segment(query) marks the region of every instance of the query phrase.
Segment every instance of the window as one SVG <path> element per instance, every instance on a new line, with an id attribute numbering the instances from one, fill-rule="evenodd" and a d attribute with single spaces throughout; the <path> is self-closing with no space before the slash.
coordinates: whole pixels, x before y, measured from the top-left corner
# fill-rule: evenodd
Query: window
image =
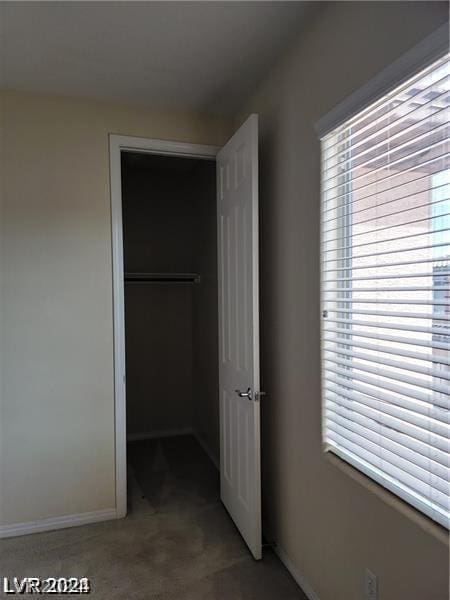
<path id="1" fill-rule="evenodd" d="M 450 114 L 449 59 L 447 55 L 322 137 L 321 267 L 323 432 L 325 447 L 445 527 L 449 527 L 450 505 L 450 471 L 449 448 L 450 420 L 450 196 L 449 120 Z"/>

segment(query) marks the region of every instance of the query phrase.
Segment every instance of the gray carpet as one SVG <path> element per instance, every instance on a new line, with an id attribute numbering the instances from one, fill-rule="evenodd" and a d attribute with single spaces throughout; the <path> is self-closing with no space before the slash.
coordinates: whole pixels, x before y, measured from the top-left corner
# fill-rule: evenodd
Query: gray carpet
<path id="1" fill-rule="evenodd" d="M 258 562 L 253 559 L 220 501 L 218 473 L 204 452 L 192 436 L 129 443 L 129 514 L 125 519 L 0 541 L 0 576 L 78 577 L 87 576 L 91 579 L 92 593 L 88 596 L 98 599 L 205 600 L 307 600 L 273 552 L 265 548 L 263 560 Z"/>

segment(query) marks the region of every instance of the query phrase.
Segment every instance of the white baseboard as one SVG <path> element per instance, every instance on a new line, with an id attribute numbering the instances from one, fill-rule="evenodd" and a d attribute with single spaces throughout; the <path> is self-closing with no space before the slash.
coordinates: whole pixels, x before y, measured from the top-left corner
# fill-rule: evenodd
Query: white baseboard
<path id="1" fill-rule="evenodd" d="M 36 533 L 90 524 L 103 521 L 117 519 L 116 508 L 96 511 L 43 519 L 39 520 L 8 525 L 0 526 L 0 539 L 4 538 L 20 536 Z"/>
<path id="2" fill-rule="evenodd" d="M 303 575 L 299 573 L 297 569 L 293 564 L 283 549 L 279 546 L 275 545 L 273 549 L 276 554 L 309 600 L 320 600 L 317 594 Z"/>
<path id="3" fill-rule="evenodd" d="M 22 536 L 37 533 L 66 528 L 90 524 L 119 518 L 115 508 L 109 509 L 43 519 L 32 521 L 0 526 L 0 539 L 5 538 Z M 190 427 L 150 432 L 144 432 L 127 435 L 127 441 L 134 441 L 184 435 L 194 435 L 201 446 L 212 461 L 215 467 L 219 469 L 219 464 L 216 458 L 202 438 Z"/>
<path id="4" fill-rule="evenodd" d="M 171 437 L 185 435 L 192 435 L 193 431 L 191 427 L 186 427 L 184 428 L 172 429 L 157 431 L 147 432 L 131 433 L 127 434 L 127 441 L 129 442 L 138 441 L 168 437 Z"/>
<path id="5" fill-rule="evenodd" d="M 196 430 L 193 430 L 193 434 L 199 444 L 208 456 L 218 471 L 220 471 L 220 462 L 204 439 Z"/>

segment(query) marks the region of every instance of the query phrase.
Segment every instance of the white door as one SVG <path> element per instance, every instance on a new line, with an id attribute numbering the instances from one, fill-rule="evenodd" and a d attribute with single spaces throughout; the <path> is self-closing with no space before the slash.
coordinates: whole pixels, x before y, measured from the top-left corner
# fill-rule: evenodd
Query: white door
<path id="1" fill-rule="evenodd" d="M 219 349 L 221 498 L 255 558 L 260 559 L 262 555 L 261 540 L 260 421 L 258 262 L 258 116 L 252 114 L 217 155 L 219 313 Z"/>

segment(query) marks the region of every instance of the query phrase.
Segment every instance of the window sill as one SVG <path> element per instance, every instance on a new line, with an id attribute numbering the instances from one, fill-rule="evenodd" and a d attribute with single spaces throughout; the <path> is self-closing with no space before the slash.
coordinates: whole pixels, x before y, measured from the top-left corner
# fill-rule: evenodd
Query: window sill
<path id="1" fill-rule="evenodd" d="M 325 460 L 339 469 L 368 490 L 373 493 L 384 502 L 394 508 L 447 547 L 449 547 L 449 540 L 450 536 L 449 531 L 420 512 L 368 477 L 359 471 L 354 467 L 329 451 L 325 451 L 324 456 Z"/>

